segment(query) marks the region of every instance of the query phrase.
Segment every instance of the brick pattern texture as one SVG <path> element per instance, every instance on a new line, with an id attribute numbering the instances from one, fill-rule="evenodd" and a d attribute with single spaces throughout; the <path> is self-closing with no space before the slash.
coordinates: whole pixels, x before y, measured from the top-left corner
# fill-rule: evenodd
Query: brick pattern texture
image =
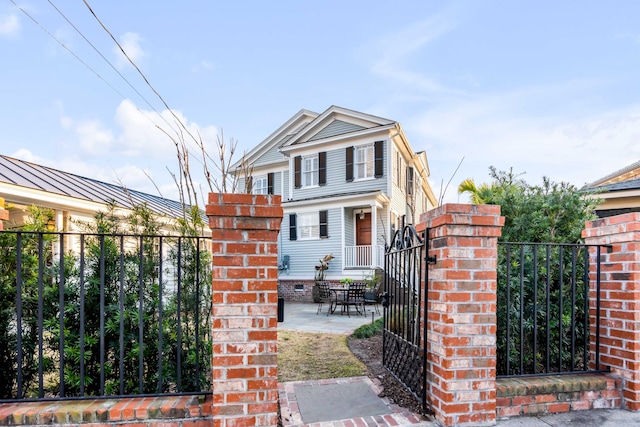
<path id="1" fill-rule="evenodd" d="M 563 412 L 594 409 L 620 408 L 621 402 L 621 389 L 620 380 L 612 376 L 594 373 L 588 374 L 499 379 L 497 383 L 497 418 L 527 415 L 543 415 Z"/>
<path id="2" fill-rule="evenodd" d="M 444 426 L 479 425 L 494 425 L 496 414 L 496 290 L 497 241 L 504 223 L 499 206 L 447 204 L 423 214 L 418 230 L 430 228 L 430 246 L 429 255 L 437 257 L 437 263 L 429 267 L 427 344 L 428 358 L 428 398 L 438 422 Z"/>
<path id="3" fill-rule="evenodd" d="M 635 212 L 587 222 L 583 235 L 586 243 L 596 245 L 611 245 L 611 250 L 601 249 L 601 303 L 600 356 L 601 364 L 610 368 L 612 373 L 623 379 L 623 408 L 635 411 L 640 410 L 640 213 Z M 595 323 L 596 307 L 596 294 L 595 289 L 596 275 L 595 262 L 597 254 L 594 248 L 590 252 L 592 266 L 590 270 L 592 288 L 590 294 L 590 313 L 593 325 Z M 591 330 L 591 359 L 595 360 L 595 329 Z"/>
<path id="4" fill-rule="evenodd" d="M 278 259 L 277 238 L 283 216 L 280 196 L 272 196 L 241 194 L 210 194 L 206 211 L 212 232 L 213 248 L 212 324 L 213 356 L 212 366 L 213 416 L 214 426 L 227 427 L 276 426 L 278 421 L 277 340 Z"/>
<path id="5" fill-rule="evenodd" d="M 87 399 L 71 401 L 56 401 L 7 403 L 0 405 L 0 426 L 13 425 L 38 426 L 47 425 L 130 427 L 210 427 L 212 423 L 212 399 L 210 395 L 201 401 L 198 396 L 173 396 L 113 399 Z"/>
<path id="6" fill-rule="evenodd" d="M 313 303 L 313 287 L 316 281 L 312 280 L 294 280 L 280 279 L 278 286 L 279 296 L 283 298 L 287 301 L 306 302 Z"/>

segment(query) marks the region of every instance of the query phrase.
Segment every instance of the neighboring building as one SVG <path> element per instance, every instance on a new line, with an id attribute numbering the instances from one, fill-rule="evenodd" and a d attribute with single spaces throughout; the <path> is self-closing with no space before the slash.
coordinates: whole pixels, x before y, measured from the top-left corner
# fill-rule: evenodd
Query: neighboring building
<path id="1" fill-rule="evenodd" d="M 640 212 L 640 160 L 634 163 L 587 185 L 586 189 L 595 193 L 592 197 L 597 197 L 603 199 L 604 203 L 597 208 L 596 212 L 599 217 L 606 217 L 631 212 Z"/>
<path id="2" fill-rule="evenodd" d="M 426 153 L 414 151 L 398 122 L 339 107 L 333 106 L 320 114 L 302 109 L 244 156 L 247 164 L 252 168 L 248 187 L 242 172 L 238 172 L 239 188 L 249 187 L 253 193 L 281 195 L 284 214 L 279 240 L 280 280 L 298 283 L 295 288 L 300 290 L 315 278 L 316 268 L 322 258 L 331 253 L 334 257 L 329 263 L 325 278 L 331 281 L 349 277 L 357 280 L 371 274 L 375 269 L 383 267 L 384 245 L 389 244 L 394 232 L 405 224 L 414 223 L 420 214 L 436 206 L 437 201 L 428 182 L 429 172 Z"/>
<path id="3" fill-rule="evenodd" d="M 51 223 L 51 230 L 67 232 L 84 231 L 79 225 L 80 222 L 92 221 L 97 212 L 106 211 L 108 203 L 113 202 L 117 205 L 116 215 L 126 216 L 134 205 L 145 203 L 165 225 L 162 230 L 169 234 L 175 234 L 173 224 L 176 218 L 182 217 L 182 205 L 178 202 L 99 181 L 2 155 L 0 155 L 0 198 L 5 198 L 5 206 L 9 213 L 9 218 L 3 226 L 6 231 L 23 225 L 28 215 L 26 210 L 28 206 L 34 205 L 53 209 L 54 217 Z"/>

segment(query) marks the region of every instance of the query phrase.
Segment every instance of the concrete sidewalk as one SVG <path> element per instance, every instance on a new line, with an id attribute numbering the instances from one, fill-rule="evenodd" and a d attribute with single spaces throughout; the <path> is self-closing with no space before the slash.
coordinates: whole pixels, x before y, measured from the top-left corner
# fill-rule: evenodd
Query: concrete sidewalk
<path id="1" fill-rule="evenodd" d="M 378 396 L 380 391 L 379 385 L 367 377 L 356 377 L 325 380 L 279 383 L 279 396 L 283 426 L 339 427 L 350 426 L 385 427 L 396 426 L 402 427 L 439 426 L 435 421 L 407 411 Z M 551 426 L 600 427 L 625 427 L 640 426 L 640 412 L 633 412 L 617 409 L 603 409 L 599 410 L 580 411 L 536 417 L 514 417 L 496 420 L 499 427 L 547 427 Z M 335 314 L 326 315 L 326 309 L 316 315 L 317 304 L 305 303 L 285 302 L 284 321 L 278 324 L 278 329 L 344 334 L 350 334 L 361 325 L 372 322 L 372 312 L 368 311 L 366 316 L 350 316 Z M 373 320 L 381 317 L 373 312 Z"/>

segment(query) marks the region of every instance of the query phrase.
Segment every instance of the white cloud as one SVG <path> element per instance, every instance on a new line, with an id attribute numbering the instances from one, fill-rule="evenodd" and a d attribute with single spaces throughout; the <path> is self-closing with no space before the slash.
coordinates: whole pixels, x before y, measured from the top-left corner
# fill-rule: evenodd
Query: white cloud
<path id="1" fill-rule="evenodd" d="M 86 154 L 93 156 L 102 156 L 111 153 L 114 142 L 114 138 L 112 132 L 108 129 L 104 128 L 102 124 L 97 120 L 86 120 L 78 124 L 75 130 L 78 137 L 81 149 Z"/>
<path id="2" fill-rule="evenodd" d="M 417 150 L 424 149 L 427 153 L 432 173 L 431 181 L 436 195 L 440 194 L 442 182 L 445 186 L 459 162 L 465 158 L 447 190 L 445 201 L 458 202 L 457 185 L 466 178 L 472 178 L 478 183 L 490 181 L 488 167 L 493 166 L 500 170 L 507 170 L 513 166 L 515 173 L 526 173 L 523 177 L 529 184 L 539 184 L 544 175 L 557 182 L 566 181 L 580 187 L 640 159 L 640 105 L 603 112 L 583 112 L 572 117 L 554 112 L 531 114 L 526 108 L 528 99 L 526 91 L 522 90 L 517 93 L 488 96 L 481 96 L 434 109 L 423 111 L 411 119 L 405 126 L 413 134 L 412 143 Z M 558 88 L 536 88 L 535 91 L 549 94 Z M 415 139 L 425 142 L 422 147 L 416 146 Z M 550 96 L 550 105 L 555 100 Z"/>
<path id="3" fill-rule="evenodd" d="M 140 45 L 141 39 L 137 33 L 127 32 L 120 37 L 120 44 L 128 56 L 133 62 L 137 63 L 143 59 L 146 54 Z M 123 54 L 118 46 L 114 46 L 113 50 L 117 57 L 117 67 L 123 67 L 129 64 L 129 62 Z"/>
<path id="4" fill-rule="evenodd" d="M 423 72 L 413 70 L 410 63 L 412 58 L 418 55 L 424 55 L 424 51 L 431 43 L 454 29 L 456 25 L 447 9 L 441 13 L 433 16 L 428 19 L 403 27 L 394 33 L 390 33 L 379 39 L 365 49 L 368 54 L 374 58 L 370 66 L 372 73 L 391 81 L 397 86 L 408 88 L 413 92 L 417 90 L 428 93 L 439 92 L 452 92 L 450 90 Z"/>
<path id="5" fill-rule="evenodd" d="M 171 139 L 155 125 L 161 126 L 168 134 L 177 139 L 179 133 L 176 116 L 195 138 L 201 138 L 207 152 L 213 159 L 217 159 L 216 142 L 217 130 L 215 126 L 202 126 L 190 121 L 178 111 L 174 111 L 175 117 L 167 110 L 161 111 L 160 116 L 155 112 L 138 109 L 130 100 L 124 100 L 117 107 L 114 114 L 114 127 L 110 128 L 98 120 L 76 120 L 63 114 L 61 102 L 57 104 L 60 114 L 60 124 L 65 129 L 71 129 L 74 133 L 76 142 L 71 144 L 77 148 L 55 162 L 35 158 L 30 152 L 25 150 L 21 154 L 23 159 L 50 166 L 84 176 L 119 185 L 122 184 L 131 189 L 164 196 L 175 200 L 179 197 L 176 185 L 169 171 L 178 174 L 178 164 L 175 146 Z M 193 179 L 199 191 L 200 185 L 204 180 L 201 151 L 191 139 L 186 130 L 181 129 L 190 154 L 190 166 Z M 202 191 L 206 194 L 209 190 L 208 185 L 202 184 Z"/>
<path id="6" fill-rule="evenodd" d="M 17 15 L 13 14 L 7 15 L 0 15 L 0 37 L 12 37 L 17 36 L 21 28 L 20 22 Z"/>
<path id="7" fill-rule="evenodd" d="M 214 63 L 206 60 L 203 60 L 191 67 L 193 72 L 198 72 L 202 70 L 214 70 L 216 67 Z"/>

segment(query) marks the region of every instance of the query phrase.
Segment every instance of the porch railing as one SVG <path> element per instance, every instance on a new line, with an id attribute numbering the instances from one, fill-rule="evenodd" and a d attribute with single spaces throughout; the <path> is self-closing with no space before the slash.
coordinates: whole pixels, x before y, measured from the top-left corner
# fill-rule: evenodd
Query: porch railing
<path id="1" fill-rule="evenodd" d="M 210 291 L 211 261 L 208 239 L 193 237 L 22 232 L 0 231 L 0 390 L 0 401 L 59 399 L 73 399 L 85 397 L 148 396 L 163 394 L 209 393 L 211 349 L 210 323 L 211 303 Z"/>
<path id="2" fill-rule="evenodd" d="M 600 291 L 599 268 L 601 246 L 592 246 L 571 244 L 501 243 L 498 247 L 497 354 L 497 375 L 501 377 L 585 372 L 601 370 L 599 342 L 600 328 Z M 597 266 L 590 272 L 589 250 L 597 252 Z"/>
<path id="3" fill-rule="evenodd" d="M 344 268 L 383 268 L 384 264 L 384 247 L 377 245 L 357 245 L 355 246 L 346 246 L 344 249 Z"/>

